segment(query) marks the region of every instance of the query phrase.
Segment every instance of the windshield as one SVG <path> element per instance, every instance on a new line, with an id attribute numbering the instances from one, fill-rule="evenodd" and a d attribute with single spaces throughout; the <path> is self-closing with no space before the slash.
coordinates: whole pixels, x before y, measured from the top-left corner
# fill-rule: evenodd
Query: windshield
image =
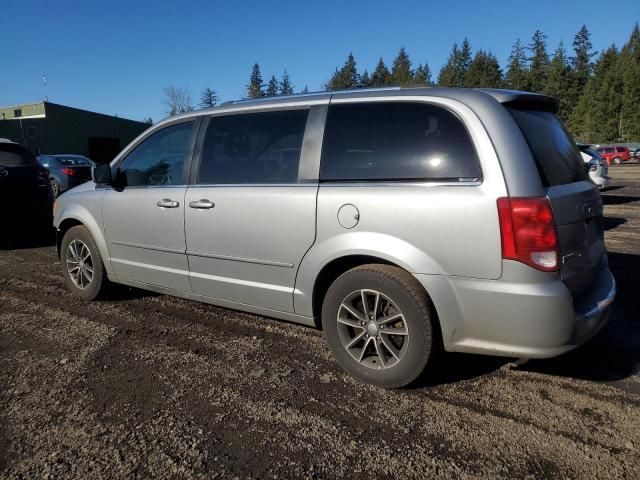
<path id="1" fill-rule="evenodd" d="M 0 166 L 9 167 L 24 166 L 35 165 L 35 158 L 25 149 L 21 146 L 16 144 L 2 144 L 0 147 Z"/>
<path id="2" fill-rule="evenodd" d="M 584 168 L 584 162 L 575 143 L 554 114 L 547 111 L 521 109 L 509 107 L 509 111 L 520 128 L 530 148 L 538 169 L 543 185 L 547 187 L 567 184 L 587 180 L 587 175 Z"/>

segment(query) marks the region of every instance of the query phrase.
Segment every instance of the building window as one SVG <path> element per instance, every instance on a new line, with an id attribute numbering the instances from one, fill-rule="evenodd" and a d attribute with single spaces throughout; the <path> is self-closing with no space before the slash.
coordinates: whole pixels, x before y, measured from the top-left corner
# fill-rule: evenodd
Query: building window
<path id="1" fill-rule="evenodd" d="M 22 117 L 22 109 L 14 109 L 13 114 L 14 112 L 14 117 L 17 118 Z"/>
<path id="2" fill-rule="evenodd" d="M 27 137 L 34 138 L 38 136 L 38 134 L 37 127 L 32 126 L 27 128 Z"/>

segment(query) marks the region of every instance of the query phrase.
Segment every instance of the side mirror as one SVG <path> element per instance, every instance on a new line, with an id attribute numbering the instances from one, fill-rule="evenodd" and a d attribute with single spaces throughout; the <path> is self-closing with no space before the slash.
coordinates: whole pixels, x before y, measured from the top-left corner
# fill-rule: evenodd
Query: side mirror
<path id="1" fill-rule="evenodd" d="M 92 180 L 97 184 L 111 184 L 113 180 L 112 177 L 111 167 L 109 163 L 102 164 L 98 164 L 92 167 Z"/>

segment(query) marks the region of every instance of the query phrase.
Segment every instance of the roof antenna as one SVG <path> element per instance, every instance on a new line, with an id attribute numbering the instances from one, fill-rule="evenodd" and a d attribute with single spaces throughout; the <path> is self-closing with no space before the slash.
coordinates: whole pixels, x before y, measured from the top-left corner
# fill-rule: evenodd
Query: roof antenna
<path id="1" fill-rule="evenodd" d="M 47 81 L 46 74 L 43 74 L 42 77 L 44 88 L 44 101 L 48 101 L 47 90 Z"/>

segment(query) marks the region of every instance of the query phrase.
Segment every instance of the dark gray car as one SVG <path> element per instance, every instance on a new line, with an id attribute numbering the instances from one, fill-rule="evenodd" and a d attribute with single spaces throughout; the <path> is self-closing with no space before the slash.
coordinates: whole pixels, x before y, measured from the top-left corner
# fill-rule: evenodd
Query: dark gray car
<path id="1" fill-rule="evenodd" d="M 37 157 L 39 163 L 50 171 L 50 181 L 52 193 L 56 197 L 66 191 L 91 179 L 91 169 L 94 164 L 90 159 L 81 155 L 67 154 L 57 154 L 55 155 L 41 155 Z"/>
<path id="2" fill-rule="evenodd" d="M 556 116 L 557 102 L 546 96 L 502 90 L 422 88 L 331 92 L 233 103 L 165 119 L 141 135 L 109 165 L 95 167 L 93 180 L 60 197 L 54 210 L 63 274 L 72 294 L 94 300 L 110 281 L 323 328 L 328 344 L 339 363 L 361 381 L 396 388 L 414 381 L 439 350 L 534 358 L 550 357 L 569 351 L 595 335 L 605 323 L 616 291 L 603 240 L 601 199 L 595 185 L 589 181 L 580 153 Z"/>

